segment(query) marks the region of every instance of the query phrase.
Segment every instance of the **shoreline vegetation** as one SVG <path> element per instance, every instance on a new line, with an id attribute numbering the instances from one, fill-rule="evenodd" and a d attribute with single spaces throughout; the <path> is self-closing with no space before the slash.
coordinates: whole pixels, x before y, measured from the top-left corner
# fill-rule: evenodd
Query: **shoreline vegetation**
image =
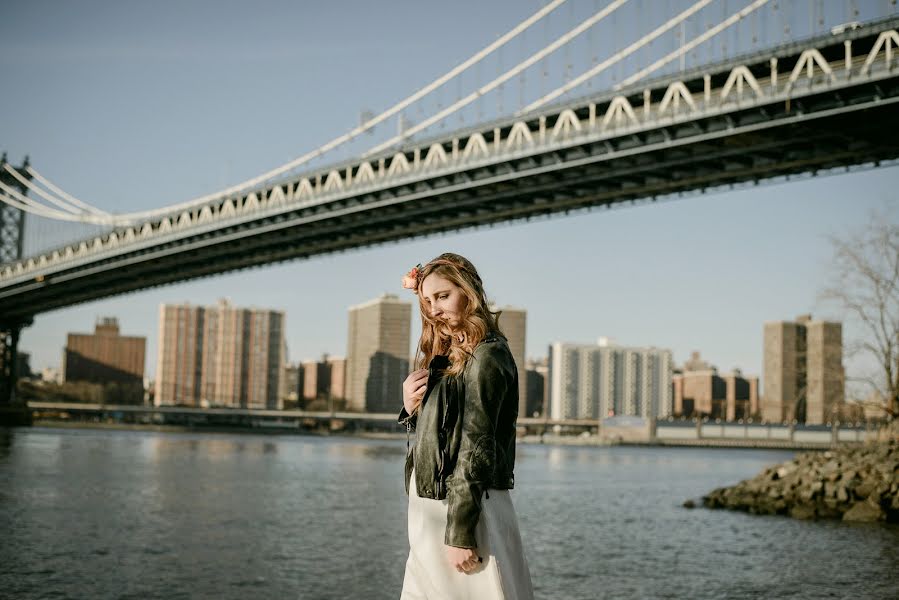
<path id="1" fill-rule="evenodd" d="M 799 519 L 835 519 L 853 522 L 884 522 L 899 523 L 899 438 L 848 447 L 844 446 L 821 452 L 800 452 L 793 460 L 769 467 L 753 478 L 745 480 L 733 486 L 717 488 L 701 499 L 705 508 L 739 510 L 753 514 L 784 515 Z M 691 509 L 696 504 L 689 500 L 683 505 Z"/>

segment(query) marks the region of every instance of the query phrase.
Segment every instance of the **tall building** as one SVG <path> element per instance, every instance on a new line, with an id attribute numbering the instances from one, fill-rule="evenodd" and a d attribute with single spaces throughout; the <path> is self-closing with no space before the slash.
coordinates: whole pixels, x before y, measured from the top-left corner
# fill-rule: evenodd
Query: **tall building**
<path id="1" fill-rule="evenodd" d="M 341 401 L 345 399 L 346 391 L 346 359 L 341 357 L 333 357 L 325 353 L 319 361 L 304 361 L 298 365 L 299 375 L 300 397 L 304 406 L 315 400 L 334 400 Z M 335 405 L 330 405 L 342 409 L 342 403 Z"/>
<path id="2" fill-rule="evenodd" d="M 339 357 L 332 357 L 325 353 L 319 361 L 305 361 L 299 364 L 300 374 L 301 398 L 308 400 L 331 397 L 336 398 L 345 398 L 345 379 L 346 359 Z"/>
<path id="3" fill-rule="evenodd" d="M 526 310 L 507 306 L 498 308 L 491 306 L 490 310 L 497 310 L 501 311 L 498 323 L 500 328 L 507 337 L 508 344 L 518 372 L 519 390 L 519 416 L 529 415 L 528 408 L 529 404 L 527 398 L 528 391 L 527 384 L 525 355 L 526 327 L 526 320 L 527 314 Z"/>
<path id="4" fill-rule="evenodd" d="M 155 400 L 156 405 L 178 404 L 183 405 L 279 409 L 283 407 L 281 380 L 283 376 L 285 346 L 284 339 L 284 313 L 280 311 L 236 308 L 222 299 L 217 306 L 160 305 L 160 314 L 157 374 Z"/>
<path id="5" fill-rule="evenodd" d="M 329 357 L 327 360 L 330 366 L 330 382 L 329 393 L 330 397 L 339 400 L 344 400 L 346 397 L 346 368 L 347 362 L 346 358 L 340 357 Z"/>
<path id="6" fill-rule="evenodd" d="M 284 324 L 282 324 L 281 346 L 279 351 L 280 363 L 278 373 L 278 378 L 279 384 L 276 391 L 278 399 L 277 403 L 280 408 L 284 408 L 284 399 L 288 398 L 294 390 L 289 387 L 287 369 L 290 364 L 289 355 L 286 339 L 286 333 L 284 333 Z"/>
<path id="7" fill-rule="evenodd" d="M 388 413 L 398 411 L 402 404 L 402 384 L 409 372 L 409 360 L 411 315 L 412 303 L 401 301 L 395 294 L 384 294 L 378 298 L 356 306 L 350 307 L 346 365 L 346 397 L 348 410 Z"/>
<path id="8" fill-rule="evenodd" d="M 288 364 L 284 370 L 284 379 L 283 384 L 284 388 L 283 399 L 296 403 L 302 399 L 302 391 L 300 386 L 302 365 L 296 365 Z"/>
<path id="9" fill-rule="evenodd" d="M 203 347 L 206 310 L 202 307 L 185 305 L 160 305 L 157 351 L 157 364 L 154 399 L 154 405 L 179 405 L 199 406 L 204 399 L 207 405 L 214 404 L 214 399 L 201 392 L 201 379 L 203 367 Z M 211 339 L 206 339 L 210 344 L 215 342 Z"/>
<path id="10" fill-rule="evenodd" d="M 670 350 L 654 348 L 630 348 L 616 345 L 603 338 L 598 345 L 575 344 L 556 342 L 549 347 L 549 403 L 550 417 L 554 419 L 597 419 L 609 416 L 629 415 L 650 418 L 670 416 L 672 409 L 672 359 Z"/>
<path id="11" fill-rule="evenodd" d="M 839 410 L 844 398 L 844 374 L 842 362 L 842 343 L 841 322 L 813 321 L 810 315 L 801 315 L 794 321 L 766 322 L 764 326 L 764 394 L 762 410 L 763 419 L 770 422 L 796 421 L 808 424 L 823 424 L 831 421 Z"/>
<path id="12" fill-rule="evenodd" d="M 326 397 L 330 394 L 330 366 L 325 355 L 321 361 L 305 361 L 301 363 L 303 387 L 302 394 L 304 401 L 309 401 Z"/>
<path id="13" fill-rule="evenodd" d="M 146 341 L 145 337 L 121 336 L 117 319 L 106 317 L 96 323 L 94 334 L 68 333 L 63 360 L 63 380 L 67 382 L 82 381 L 97 383 L 122 383 L 142 386 L 144 373 Z"/>
<path id="14" fill-rule="evenodd" d="M 758 388 L 758 377 L 744 377 L 740 371 L 735 369 L 732 373 L 720 375 L 715 367 L 701 360 L 698 352 L 693 352 L 691 358 L 685 362 L 682 372 L 676 373 L 672 376 L 673 399 L 673 414 L 683 416 L 706 416 L 730 421 L 747 418 L 758 413 L 759 409 Z"/>
<path id="15" fill-rule="evenodd" d="M 547 407 L 545 405 L 546 400 L 549 396 L 547 391 L 548 379 L 548 361 L 546 357 L 539 359 L 529 359 L 526 364 L 527 406 L 527 413 L 519 413 L 519 416 L 524 416 L 531 417 L 536 415 L 541 416 L 546 414 Z"/>
<path id="16" fill-rule="evenodd" d="M 842 360 L 842 323 L 836 322 L 818 321 L 808 321 L 806 328 L 807 334 L 806 376 L 808 389 L 806 396 L 805 420 L 806 424 L 819 424 L 831 422 L 837 419 L 841 407 L 844 403 L 844 380 L 845 376 Z"/>

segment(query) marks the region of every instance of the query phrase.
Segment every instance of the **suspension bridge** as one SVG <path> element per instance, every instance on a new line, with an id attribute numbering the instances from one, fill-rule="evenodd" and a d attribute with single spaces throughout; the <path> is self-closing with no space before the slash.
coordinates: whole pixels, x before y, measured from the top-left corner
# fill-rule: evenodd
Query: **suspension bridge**
<path id="1" fill-rule="evenodd" d="M 110 296 L 251 267 L 439 233 L 631 203 L 646 203 L 714 189 L 878 166 L 899 158 L 899 83 L 895 55 L 899 45 L 899 14 L 894 1 L 877 4 L 864 15 L 855 3 L 800 2 L 791 17 L 767 0 L 727 5 L 720 0 L 684 1 L 631 39 L 603 45 L 577 76 L 567 62 L 556 87 L 548 91 L 523 84 L 528 69 L 546 69 L 548 57 L 584 49 L 577 44 L 625 8 L 629 0 L 607 2 L 505 70 L 444 106 L 439 101 L 429 116 L 420 111 L 417 122 L 405 117 L 407 111 L 554 14 L 566 0 L 554 0 L 468 60 L 379 115 L 369 115 L 348 133 L 258 177 L 196 199 L 140 212 L 115 214 L 71 196 L 25 160 L 16 166 L 3 157 L 0 173 L 0 406 L 14 404 L 16 350 L 19 333 L 38 313 Z M 444 129 L 449 116 L 477 105 L 516 78 L 522 83 L 518 107 L 449 131 Z M 90 232 L 63 244 L 41 239 L 29 249 L 27 221 L 68 223 Z M 363 148 L 364 134 L 396 116 L 398 132 Z M 725 35 L 740 52 L 707 52 L 705 61 L 696 56 Z M 351 157 L 328 162 L 335 148 L 353 146 Z M 795 23 L 811 16 L 805 35 L 797 35 Z"/>

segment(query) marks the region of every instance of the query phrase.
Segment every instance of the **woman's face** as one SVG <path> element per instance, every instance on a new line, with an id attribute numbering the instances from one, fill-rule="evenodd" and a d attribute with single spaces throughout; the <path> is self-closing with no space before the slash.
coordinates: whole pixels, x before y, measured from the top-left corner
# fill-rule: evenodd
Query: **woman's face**
<path id="1" fill-rule="evenodd" d="M 461 321 L 461 316 L 466 300 L 461 288 L 452 282 L 433 272 L 423 280 L 420 287 L 420 294 L 432 317 L 438 320 L 446 322 L 451 329 L 457 329 Z"/>

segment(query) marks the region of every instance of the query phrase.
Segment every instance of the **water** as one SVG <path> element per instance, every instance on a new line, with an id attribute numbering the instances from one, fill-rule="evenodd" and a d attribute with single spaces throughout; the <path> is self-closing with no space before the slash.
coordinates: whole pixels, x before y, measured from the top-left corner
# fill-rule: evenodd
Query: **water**
<path id="1" fill-rule="evenodd" d="M 33 428 L 0 431 L 0 598 L 279 598 L 398 598 L 407 546 L 402 476 L 405 441 L 279 436 Z M 796 521 L 786 518 L 680 507 L 684 500 L 752 476 L 766 466 L 793 457 L 793 452 L 763 450 L 553 447 L 520 445 L 513 496 L 538 598 L 550 599 L 637 598 L 731 599 L 788 598 L 896 598 L 899 587 L 899 526 Z"/>

